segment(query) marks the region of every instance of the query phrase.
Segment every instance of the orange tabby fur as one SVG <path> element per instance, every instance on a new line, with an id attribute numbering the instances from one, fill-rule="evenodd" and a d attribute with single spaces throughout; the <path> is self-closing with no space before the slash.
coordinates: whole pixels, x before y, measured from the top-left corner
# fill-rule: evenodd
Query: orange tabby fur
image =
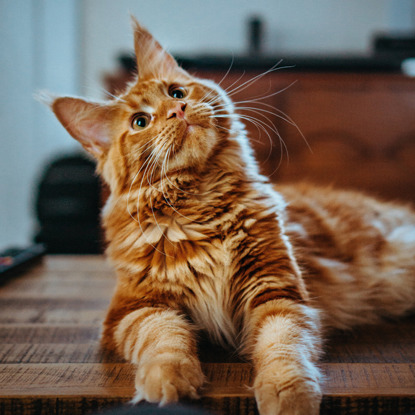
<path id="1" fill-rule="evenodd" d="M 414 309 L 415 287 L 415 213 L 408 208 L 383 203 L 356 193 L 314 188 L 306 185 L 274 188 L 259 174 L 241 124 L 226 93 L 213 82 L 197 79 L 181 69 L 144 28 L 135 21 L 135 45 L 139 77 L 125 92 L 110 102 L 92 103 L 76 98 L 56 98 L 50 106 L 67 130 L 98 160 L 98 170 L 110 187 L 111 194 L 102 214 L 108 245 L 107 253 L 118 274 L 117 287 L 104 324 L 103 344 L 137 365 L 135 403 L 143 399 L 164 404 L 187 396 L 196 398 L 204 380 L 197 354 L 196 332 L 205 329 L 216 342 L 232 345 L 253 361 L 256 375 L 253 386 L 260 414 L 318 414 L 321 399 L 320 376 L 317 364 L 321 349 L 321 330 L 325 327 L 345 327 L 378 321 L 382 316 L 402 315 Z M 142 112 L 149 125 L 136 127 L 134 117 Z"/>

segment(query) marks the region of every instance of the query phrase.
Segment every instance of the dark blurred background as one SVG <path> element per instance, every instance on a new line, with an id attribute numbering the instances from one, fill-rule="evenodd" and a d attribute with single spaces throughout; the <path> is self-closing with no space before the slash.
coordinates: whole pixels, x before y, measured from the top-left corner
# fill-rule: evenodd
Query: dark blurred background
<path id="1" fill-rule="evenodd" d="M 262 171 L 276 182 L 306 179 L 346 187 L 364 189 L 389 199 L 415 200 L 415 72 L 413 58 L 415 54 L 415 0 L 314 0 L 203 1 L 179 2 L 128 0 L 0 0 L 0 21 L 0 249 L 13 245 L 27 245 L 35 239 L 49 243 L 51 252 L 99 252 L 101 248 L 98 215 L 100 204 L 100 185 L 93 173 L 94 166 L 46 108 L 32 98 L 36 91 L 46 89 L 57 94 L 81 95 L 101 99 L 123 87 L 131 75 L 132 37 L 129 14 L 135 15 L 188 70 L 204 77 L 221 80 L 233 61 L 228 77 L 222 82 L 225 87 L 237 80 L 240 84 L 267 70 L 281 59 L 284 67 L 235 94 L 234 99 L 241 101 L 262 96 L 264 104 L 254 104 L 268 112 L 244 111 L 269 125 L 264 132 L 249 122 L 252 141 Z"/>

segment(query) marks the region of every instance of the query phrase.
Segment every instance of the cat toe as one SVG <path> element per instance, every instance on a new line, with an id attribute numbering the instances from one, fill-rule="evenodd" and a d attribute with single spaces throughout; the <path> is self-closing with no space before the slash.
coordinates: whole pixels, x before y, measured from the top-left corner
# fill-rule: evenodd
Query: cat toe
<path id="1" fill-rule="evenodd" d="M 312 381 L 300 381 L 285 389 L 280 390 L 277 385 L 271 383 L 261 382 L 255 386 L 255 397 L 257 402 L 258 410 L 260 415 L 318 415 L 322 396 L 319 385 Z"/>
<path id="2" fill-rule="evenodd" d="M 144 365 L 137 370 L 136 379 L 136 394 L 133 401 L 138 403 L 141 399 L 153 403 L 158 403 L 162 406 L 171 403 L 177 402 L 180 398 L 185 397 L 193 399 L 199 398 L 197 391 L 203 384 L 204 380 L 204 376 L 201 370 L 200 363 L 194 359 L 190 359 L 186 357 L 185 358 L 168 361 L 163 360 Z"/>

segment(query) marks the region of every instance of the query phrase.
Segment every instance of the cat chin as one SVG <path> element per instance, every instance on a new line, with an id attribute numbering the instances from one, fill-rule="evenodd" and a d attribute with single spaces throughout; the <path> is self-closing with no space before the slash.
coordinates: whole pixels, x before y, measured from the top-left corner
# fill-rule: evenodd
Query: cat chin
<path id="1" fill-rule="evenodd" d="M 198 127 L 200 128 L 199 126 L 191 124 L 192 125 L 188 125 L 184 133 L 184 137 L 182 138 L 186 139 L 186 137 L 192 135 Z"/>
<path id="2" fill-rule="evenodd" d="M 217 134 L 213 129 L 194 124 L 187 127 L 183 134 L 180 145 L 174 155 L 169 159 L 169 170 L 174 170 L 186 168 L 192 168 L 196 167 L 202 169 L 205 165 L 211 154 L 218 140 Z"/>
<path id="3" fill-rule="evenodd" d="M 182 143 L 182 147 L 186 148 L 187 146 L 191 146 L 199 144 L 200 139 L 204 139 L 203 138 L 206 134 L 206 127 L 201 126 L 196 124 L 189 124 L 185 129 L 183 133 L 181 141 Z"/>

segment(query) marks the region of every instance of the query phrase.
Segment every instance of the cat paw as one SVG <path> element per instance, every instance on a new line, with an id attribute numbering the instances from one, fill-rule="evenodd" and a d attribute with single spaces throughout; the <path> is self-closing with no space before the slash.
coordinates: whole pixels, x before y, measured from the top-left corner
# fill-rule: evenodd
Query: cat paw
<path id="1" fill-rule="evenodd" d="M 132 401 L 135 404 L 143 400 L 153 403 L 158 403 L 161 405 L 177 402 L 179 398 L 186 397 L 193 399 L 199 398 L 198 391 L 204 383 L 204 377 L 198 359 L 186 356 L 176 357 L 166 357 L 160 356 L 147 363 L 143 364 L 137 369 L 135 381 L 136 393 Z"/>
<path id="2" fill-rule="evenodd" d="M 254 385 L 255 397 L 260 415 L 318 415 L 321 401 L 322 395 L 318 382 L 311 380 L 299 380 L 284 387 L 279 387 L 278 383 L 272 382 L 259 375 L 255 381 Z"/>

